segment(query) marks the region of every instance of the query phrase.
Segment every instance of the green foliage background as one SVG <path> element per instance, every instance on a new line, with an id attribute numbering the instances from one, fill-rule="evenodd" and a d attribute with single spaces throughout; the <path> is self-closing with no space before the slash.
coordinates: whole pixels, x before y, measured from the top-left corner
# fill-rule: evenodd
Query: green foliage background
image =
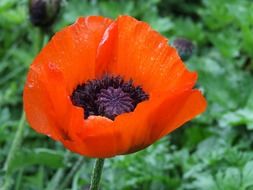
<path id="1" fill-rule="evenodd" d="M 205 113 L 148 148 L 132 155 L 120 156 L 106 160 L 104 174 L 102 178 L 101 189 L 110 190 L 137 190 L 141 189 L 162 190 L 253 190 L 253 74 L 253 2 L 249 0 L 198 0 L 194 1 L 186 0 L 115 0 L 87 1 L 74 0 L 62 2 L 61 11 L 57 21 L 53 28 L 54 32 L 74 22 L 77 17 L 88 15 L 102 15 L 114 18 L 121 14 L 127 14 L 148 22 L 157 30 L 170 39 L 178 37 L 186 37 L 196 45 L 196 54 L 186 63 L 190 69 L 198 71 L 199 75 L 198 86 L 204 93 L 208 101 L 208 109 Z M 0 0 L 0 190 L 3 186 L 6 175 L 10 176 L 11 189 L 20 190 L 52 190 L 69 189 L 73 190 L 86 189 L 89 185 L 89 181 L 94 160 L 83 158 L 64 149 L 62 145 L 42 135 L 37 134 L 26 125 L 24 132 L 22 143 L 11 164 L 8 173 L 4 167 L 5 162 L 15 135 L 20 120 L 22 109 L 22 91 L 28 67 L 39 50 L 40 46 L 39 38 L 40 34 L 39 29 L 32 26 L 29 21 L 27 0 Z"/>

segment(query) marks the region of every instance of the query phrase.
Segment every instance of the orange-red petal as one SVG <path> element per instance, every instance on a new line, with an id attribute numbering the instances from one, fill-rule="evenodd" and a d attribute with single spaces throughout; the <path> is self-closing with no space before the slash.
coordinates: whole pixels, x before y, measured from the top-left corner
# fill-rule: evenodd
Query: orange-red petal
<path id="1" fill-rule="evenodd" d="M 64 140 L 62 141 L 65 146 L 69 149 L 80 154 L 85 155 L 91 157 L 101 158 L 110 157 L 117 155 L 116 148 L 117 144 L 117 140 L 119 137 L 116 133 L 115 128 L 112 124 L 114 122 L 104 117 L 96 116 L 91 116 L 85 121 L 85 125 L 82 130 L 82 131 L 77 132 L 76 137 L 75 139 L 71 140 Z"/>
<path id="2" fill-rule="evenodd" d="M 137 85 L 141 84 L 146 92 L 151 93 L 155 91 L 175 91 L 184 88 L 190 88 L 195 84 L 197 77 L 197 73 L 188 71 L 174 48 L 168 45 L 168 40 L 155 31 L 146 23 L 139 21 L 129 16 L 120 16 L 115 22 L 115 23 L 108 32 L 111 35 L 107 35 L 108 40 L 112 44 L 110 49 L 106 49 L 108 57 L 105 62 L 104 68 L 105 66 L 104 72 L 123 76 L 126 80 L 132 78 Z M 113 51 L 109 53 L 108 51 Z"/>
<path id="3" fill-rule="evenodd" d="M 156 95 L 151 99 L 138 105 L 134 112 L 121 115 L 117 117 L 114 123 L 118 130 L 121 137 L 120 141 L 118 143 L 118 151 L 120 154 L 134 152 L 144 148 L 148 146 L 165 135 L 174 130 L 197 115 L 203 112 L 206 108 L 206 102 L 200 92 L 196 90 L 189 90 L 171 94 L 162 94 Z"/>
<path id="4" fill-rule="evenodd" d="M 82 17 L 77 20 L 76 23 L 64 29 L 57 33 L 42 51 L 47 57 L 49 61 L 58 67 L 62 71 L 64 78 L 66 82 L 66 86 L 69 94 L 71 94 L 73 90 L 77 85 L 82 83 L 89 79 L 93 79 L 95 76 L 95 66 L 97 50 L 100 43 L 103 35 L 108 26 L 112 23 L 112 20 L 105 18 L 97 16 L 92 16 L 84 18 Z"/>
<path id="5" fill-rule="evenodd" d="M 114 22 L 107 18 L 92 16 L 94 17 L 81 18 L 74 24 L 57 33 L 37 57 L 31 66 L 24 91 L 24 105 L 29 123 L 36 131 L 49 135 L 53 138 L 60 141 L 69 149 L 83 155 L 102 158 L 134 152 L 144 148 L 205 110 L 206 106 L 205 100 L 199 91 L 192 90 L 198 75 L 194 72 L 189 72 L 180 59 L 175 49 L 169 46 L 167 40 L 149 27 L 146 23 L 138 21 L 128 16 L 121 16 Z M 70 96 L 74 88 L 85 81 L 99 77 L 106 73 L 123 76 L 127 80 L 132 78 L 137 85 L 141 85 L 150 96 L 149 100 L 139 104 L 133 112 L 120 115 L 114 121 L 98 116 L 92 116 L 87 119 L 83 118 L 83 109 L 72 105 Z"/>
<path id="6" fill-rule="evenodd" d="M 51 41 L 46 45 L 36 58 L 32 64 L 29 71 L 24 89 L 24 106 L 28 121 L 33 128 L 37 131 L 51 136 L 56 139 L 61 138 L 63 133 L 67 136 L 71 134 L 70 128 L 73 130 L 77 126 L 72 126 L 71 122 L 74 122 L 69 119 L 73 112 L 75 112 L 75 121 L 78 119 L 80 126 L 83 122 L 83 110 L 72 105 L 69 97 L 73 90 L 78 84 L 95 77 L 95 69 L 96 53 L 101 39 L 107 27 L 111 24 L 112 20 L 98 16 L 90 16 L 92 17 L 79 18 L 76 23 L 55 34 Z"/>

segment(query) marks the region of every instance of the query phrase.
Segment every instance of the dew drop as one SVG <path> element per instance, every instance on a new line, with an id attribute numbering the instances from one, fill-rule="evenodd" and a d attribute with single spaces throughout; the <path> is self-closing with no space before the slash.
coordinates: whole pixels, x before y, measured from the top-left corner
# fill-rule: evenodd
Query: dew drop
<path id="1" fill-rule="evenodd" d="M 34 86 L 34 81 L 29 81 L 27 84 L 28 89 L 29 88 L 33 88 Z"/>
<path id="2" fill-rule="evenodd" d="M 55 72 L 59 71 L 59 69 L 58 65 L 55 64 L 51 62 L 47 64 L 49 65 L 48 66 L 51 71 L 57 71 Z"/>

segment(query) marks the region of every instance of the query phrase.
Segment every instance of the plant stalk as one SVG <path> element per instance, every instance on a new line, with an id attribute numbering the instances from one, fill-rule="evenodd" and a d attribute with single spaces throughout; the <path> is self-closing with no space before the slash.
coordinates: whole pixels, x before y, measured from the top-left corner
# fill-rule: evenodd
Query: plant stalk
<path id="1" fill-rule="evenodd" d="M 95 163 L 91 179 L 91 183 L 90 190 L 98 190 L 100 181 L 103 168 L 104 163 L 104 159 L 97 159 Z"/>
<path id="2" fill-rule="evenodd" d="M 13 161 L 15 155 L 17 151 L 20 146 L 22 140 L 23 132 L 25 124 L 25 114 L 23 111 L 22 113 L 16 133 L 12 144 L 8 155 L 3 168 L 6 173 L 5 176 L 5 182 L 4 180 L 3 190 L 8 189 L 9 189 L 12 184 L 11 171 L 11 165 Z"/>
<path id="3" fill-rule="evenodd" d="M 71 181 L 71 180 L 75 174 L 80 168 L 82 165 L 84 161 L 84 157 L 80 156 L 76 163 L 75 164 L 72 168 L 71 170 L 65 178 L 63 183 L 62 184 L 59 188 L 59 190 L 62 190 L 66 188 Z"/>
<path id="4" fill-rule="evenodd" d="M 21 116 L 15 136 L 13 142 L 12 142 L 10 150 L 8 154 L 3 168 L 6 173 L 5 175 L 3 188 L 0 190 L 9 190 L 12 185 L 13 181 L 11 171 L 11 165 L 15 155 L 19 148 L 22 141 L 24 128 L 25 124 L 25 113 L 23 109 Z M 38 36 L 36 47 L 37 47 L 37 51 L 38 53 L 43 46 L 44 44 L 44 38 L 45 34 L 41 31 L 39 31 Z"/>

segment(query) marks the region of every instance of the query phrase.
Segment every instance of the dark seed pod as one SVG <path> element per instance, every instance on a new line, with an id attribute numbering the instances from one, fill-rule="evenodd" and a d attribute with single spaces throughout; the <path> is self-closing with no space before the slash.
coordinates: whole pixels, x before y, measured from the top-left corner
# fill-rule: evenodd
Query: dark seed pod
<path id="1" fill-rule="evenodd" d="M 193 53 L 195 47 L 194 46 L 192 42 L 186 39 L 182 38 L 178 38 L 173 41 L 172 46 L 176 48 L 182 60 L 185 61 L 189 59 Z"/>
<path id="2" fill-rule="evenodd" d="M 30 20 L 34 26 L 37 26 L 42 28 L 46 28 L 51 26 L 55 20 L 57 16 L 60 9 L 60 4 L 61 0 L 29 0 L 29 6 Z"/>

